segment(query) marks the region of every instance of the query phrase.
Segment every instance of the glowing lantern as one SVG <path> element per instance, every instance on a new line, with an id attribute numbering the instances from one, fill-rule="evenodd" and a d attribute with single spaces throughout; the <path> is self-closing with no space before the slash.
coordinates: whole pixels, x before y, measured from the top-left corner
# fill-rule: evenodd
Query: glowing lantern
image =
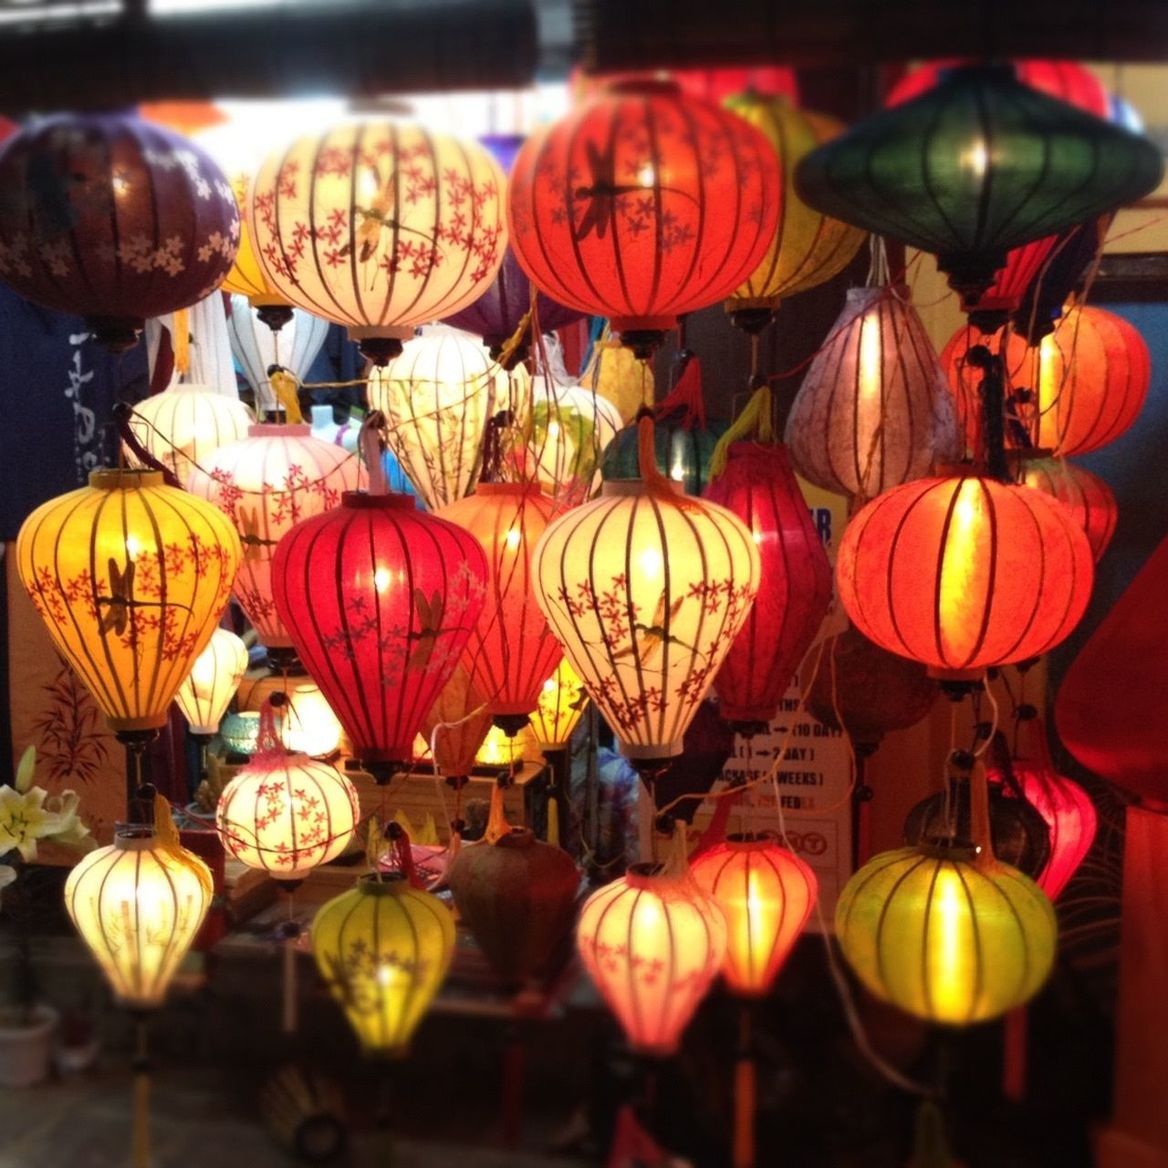
<path id="1" fill-rule="evenodd" d="M 957 452 L 957 435 L 952 403 L 936 354 L 904 287 L 849 289 L 844 310 L 810 366 L 788 416 L 785 435 L 795 467 L 808 480 L 831 491 L 863 499 L 929 473 L 937 461 L 952 458 Z"/>
<path id="2" fill-rule="evenodd" d="M 187 485 L 190 492 L 212 502 L 231 519 L 244 545 L 244 556 L 234 594 L 257 633 L 257 638 L 269 649 L 287 649 L 293 643 L 272 599 L 272 559 L 278 542 L 297 522 L 338 506 L 343 492 L 357 488 L 360 473 L 358 460 L 339 447 L 311 437 L 310 426 L 260 423 L 250 426 L 246 440 L 219 448 L 203 466 L 193 469 Z"/>
<path id="3" fill-rule="evenodd" d="M 421 722 L 422 749 L 418 757 L 424 757 L 430 750 L 433 742 L 433 760 L 444 776 L 457 780 L 469 777 L 477 760 L 476 755 L 492 727 L 490 712 L 484 699 L 474 688 L 466 668 L 460 663 Z"/>
<path id="4" fill-rule="evenodd" d="M 1032 283 L 1049 262 L 1061 238 L 1052 234 L 1008 251 L 1004 266 L 999 270 L 993 283 L 978 299 L 969 317 L 975 325 L 983 319 L 990 332 L 1001 326 L 1001 315 L 1017 312 Z"/>
<path id="5" fill-rule="evenodd" d="M 724 420 L 712 420 L 704 424 L 675 417 L 663 418 L 657 416 L 654 429 L 654 450 L 657 470 L 672 481 L 680 485 L 687 495 L 703 495 L 710 478 L 710 465 L 717 443 L 728 427 Z M 638 432 L 638 427 L 635 423 L 618 432 L 605 450 L 601 465 L 603 479 L 607 482 L 636 480 L 641 477 Z"/>
<path id="6" fill-rule="evenodd" d="M 583 681 L 565 656 L 559 663 L 554 674 L 542 684 L 536 708 L 530 717 L 536 743 L 543 751 L 565 749 L 582 715 L 587 699 Z"/>
<path id="7" fill-rule="evenodd" d="M 266 280 L 295 306 L 344 326 L 374 362 L 382 365 L 421 324 L 448 316 L 473 302 L 496 276 L 508 239 L 503 217 L 504 175 L 489 153 L 480 145 L 435 134 L 413 124 L 367 121 L 339 125 L 321 135 L 303 137 L 264 160 L 251 187 L 248 223 Z"/>
<path id="8" fill-rule="evenodd" d="M 719 907 L 726 922 L 727 946 L 722 971 L 733 992 L 747 996 L 763 996 L 768 992 L 809 918 L 819 889 L 814 872 L 803 860 L 768 836 L 732 836 L 695 858 L 691 872 L 696 883 Z"/>
<path id="9" fill-rule="evenodd" d="M 625 425 L 631 424 L 641 406 L 655 400 L 655 381 L 651 363 L 638 359 L 631 349 L 626 348 L 615 338 L 603 337 L 593 344 L 591 354 L 584 370 L 580 376 L 582 387 L 603 397 L 616 406 Z"/>
<path id="10" fill-rule="evenodd" d="M 410 759 L 417 730 L 455 669 L 484 603 L 486 571 L 483 553 L 476 541 L 455 525 L 417 510 L 410 496 L 346 492 L 339 507 L 298 523 L 281 541 L 273 561 L 272 588 L 276 609 L 305 665 L 345 729 L 355 754 L 379 781 L 387 781 L 395 766 Z"/>
<path id="11" fill-rule="evenodd" d="M 474 760 L 476 765 L 490 767 L 509 767 L 524 757 L 524 746 L 530 734 L 530 727 L 525 726 L 514 735 L 510 735 L 499 725 L 491 725 L 475 753 Z"/>
<path id="12" fill-rule="evenodd" d="M 726 949 L 726 926 L 719 908 L 697 887 L 689 873 L 670 875 L 657 872 L 654 865 L 636 864 L 623 877 L 597 890 L 583 905 L 576 933 L 577 948 L 585 967 L 637 1053 L 664 1058 L 675 1053 L 683 1031 L 720 970 Z"/>
<path id="13" fill-rule="evenodd" d="M 607 317 L 623 342 L 643 354 L 649 353 L 680 315 L 716 302 L 731 293 L 759 264 L 774 236 L 782 193 L 777 159 L 766 137 L 734 115 L 685 95 L 671 82 L 620 82 L 556 123 L 534 134 L 519 152 L 510 179 L 508 214 L 516 257 L 537 286 L 562 303 L 591 314 Z"/>
<path id="14" fill-rule="evenodd" d="M 187 849 L 165 843 L 150 827 L 120 829 L 112 845 L 91 852 L 68 874 L 63 897 L 72 922 L 101 968 L 114 993 L 122 1003 L 137 1010 L 159 1007 L 178 967 L 198 933 L 212 899 L 212 875 L 203 861 Z"/>
<path id="15" fill-rule="evenodd" d="M 135 404 L 130 423 L 135 438 L 158 460 L 174 472 L 180 483 L 185 483 L 192 464 L 199 464 L 220 446 L 244 439 L 253 420 L 249 409 L 236 398 L 209 390 L 206 386 L 183 383 L 150 396 Z"/>
<path id="16" fill-rule="evenodd" d="M 22 296 L 47 307 L 84 316 L 98 339 L 118 350 L 133 344 L 147 319 L 202 301 L 219 285 L 235 258 L 240 222 L 234 196 L 221 171 L 198 147 L 174 132 L 123 114 L 58 115 L 32 123 L 6 142 L 0 165 L 0 277 Z"/>
<path id="17" fill-rule="evenodd" d="M 218 732 L 220 722 L 248 667 L 248 651 L 243 641 L 228 629 L 217 627 L 205 647 L 195 660 L 190 673 L 177 690 L 175 699 L 192 732 L 197 735 L 212 735 Z"/>
<path id="18" fill-rule="evenodd" d="M 164 484 L 161 471 L 101 469 L 91 472 L 88 486 L 47 501 L 26 519 L 17 538 L 16 557 L 21 580 L 57 647 L 95 699 L 118 735 L 143 735 L 165 725 L 171 701 L 210 638 L 228 598 L 241 558 L 240 540 L 220 512 L 203 501 Z"/>
<path id="19" fill-rule="evenodd" d="M 453 954 L 456 933 L 453 918 L 444 904 L 431 894 L 412 888 L 405 879 L 396 874 L 383 877 L 367 876 L 352 889 L 321 906 L 312 923 L 311 942 L 318 969 L 344 1011 L 366 1055 L 394 1058 L 404 1057 L 413 1034 L 442 983 Z"/>
<path id="20" fill-rule="evenodd" d="M 961 1026 L 996 1018 L 1029 1000 L 1045 982 L 1055 959 L 1058 925 L 1049 899 L 1032 881 L 1017 870 L 991 859 L 976 859 L 973 849 L 920 847 L 880 853 L 853 875 L 843 890 L 836 911 L 836 932 L 843 954 L 859 979 L 872 994 L 926 1021 Z"/>
<path id="21" fill-rule="evenodd" d="M 374 372 L 368 386 L 370 407 L 386 415 L 387 444 L 431 511 L 465 496 L 478 471 L 485 425 L 499 403 L 507 401 L 507 374 L 494 363 L 486 349 L 466 334 L 447 329 L 428 330 L 385 368 Z"/>
<path id="22" fill-rule="evenodd" d="M 291 686 L 287 704 L 281 709 L 279 736 L 282 743 L 287 750 L 319 758 L 330 756 L 339 749 L 343 733 L 341 724 L 317 685 L 309 683 Z"/>
<path id="23" fill-rule="evenodd" d="M 1090 597 L 1093 580 L 1093 560 L 1087 537 L 1068 509 L 1038 492 L 975 475 L 917 480 L 880 495 L 852 517 L 841 540 L 836 569 L 838 597 L 857 628 L 882 647 L 945 672 L 975 676 L 985 668 L 1039 656 L 1063 640 L 1079 621 Z"/>
<path id="24" fill-rule="evenodd" d="M 1078 465 L 1058 459 L 1026 459 L 1023 464 L 1020 481 L 1026 486 L 1039 490 L 1061 502 L 1071 510 L 1086 533 L 1092 549 L 1094 561 L 1098 564 L 1114 534 L 1118 518 L 1118 506 L 1114 495 L 1106 483 L 1095 474 Z"/>

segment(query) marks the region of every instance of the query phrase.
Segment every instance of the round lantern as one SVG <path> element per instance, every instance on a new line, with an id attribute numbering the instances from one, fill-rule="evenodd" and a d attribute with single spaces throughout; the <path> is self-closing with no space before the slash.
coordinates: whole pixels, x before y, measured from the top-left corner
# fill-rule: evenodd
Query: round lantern
<path id="1" fill-rule="evenodd" d="M 339 507 L 298 523 L 279 543 L 272 567 L 272 593 L 276 609 L 307 669 L 344 727 L 355 754 L 379 781 L 387 781 L 395 765 L 411 759 L 414 736 L 456 667 L 483 607 L 487 571 L 481 546 L 456 525 L 417 510 L 411 496 L 346 492 Z"/>
<path id="2" fill-rule="evenodd" d="M 1070 509 L 1087 534 L 1096 564 L 1101 559 L 1114 534 L 1118 518 L 1118 507 L 1114 494 L 1101 478 L 1081 466 L 1059 459 L 1028 459 L 1023 463 L 1020 482 L 1053 497 Z"/>
<path id="3" fill-rule="evenodd" d="M 543 683 L 535 709 L 530 716 L 536 742 L 543 751 L 567 749 L 572 734 L 579 722 L 588 699 L 583 681 L 566 657 L 561 659 L 554 674 Z"/>
<path id="4" fill-rule="evenodd" d="M 187 849 L 164 843 L 150 827 L 121 828 L 112 845 L 90 852 L 71 871 L 65 883 L 64 902 L 71 919 L 120 1002 L 134 1009 L 151 1009 L 161 1005 L 174 974 L 191 947 L 212 901 L 212 875 L 204 862 Z"/>
<path id="5" fill-rule="evenodd" d="M 815 638 L 830 605 L 832 589 L 830 564 L 783 446 L 741 442 L 730 444 L 725 469 L 707 486 L 704 497 L 727 508 L 746 524 L 761 558 L 760 589 L 745 624 L 727 654 L 713 684 L 719 698 L 721 716 L 730 723 L 753 728 L 772 720 L 795 672 Z"/>
<path id="6" fill-rule="evenodd" d="M 682 488 L 687 495 L 702 495 L 710 481 L 710 465 L 717 443 L 729 426 L 724 420 L 713 419 L 704 425 L 674 416 L 656 419 L 654 429 L 654 449 L 657 470 Z M 601 473 L 605 481 L 617 482 L 641 479 L 638 430 L 635 423 L 617 433 L 605 450 L 601 464 Z"/>
<path id="7" fill-rule="evenodd" d="M 219 285 L 235 259 L 240 223 L 234 196 L 220 169 L 193 143 L 167 129 L 124 114 L 58 115 L 34 122 L 5 143 L 0 166 L 0 277 L 22 296 L 46 307 L 85 316 L 98 339 L 118 350 L 133 345 L 146 319 L 202 301 Z"/>
<path id="8" fill-rule="evenodd" d="M 204 648 L 195 660 L 190 672 L 176 692 L 175 699 L 193 734 L 210 736 L 218 732 L 220 723 L 248 667 L 248 650 L 243 641 L 228 629 L 216 627 Z"/>
<path id="9" fill-rule="evenodd" d="M 343 728 L 319 687 L 313 683 L 301 683 L 290 687 L 285 705 L 279 711 L 279 738 L 285 748 L 294 753 L 301 753 L 317 758 L 325 758 L 338 752 L 343 735 Z"/>
<path id="10" fill-rule="evenodd" d="M 1062 641 L 1076 625 L 1087 605 L 1093 582 L 1093 559 L 1086 535 L 1067 508 L 1035 491 L 974 475 L 923 479 L 884 492 L 854 515 L 841 538 L 836 567 L 837 594 L 852 621 L 862 633 L 884 648 L 948 674 L 978 675 L 982 669 L 1039 656 Z"/>
<path id="11" fill-rule="evenodd" d="M 681 752 L 683 735 L 746 618 L 759 585 L 761 558 L 748 528 L 734 514 L 717 504 L 673 495 L 664 483 L 606 482 L 601 498 L 567 512 L 549 526 L 532 557 L 536 597 L 565 653 L 614 732 L 626 757 L 649 768 Z"/>
<path id="12" fill-rule="evenodd" d="M 460 663 L 421 722 L 422 758 L 432 749 L 434 763 L 444 776 L 455 781 L 469 777 L 477 760 L 476 756 L 492 728 L 491 715 L 486 702 L 473 686 L 466 668 Z"/>
<path id="13" fill-rule="evenodd" d="M 1044 983 L 1052 967 L 1057 943 L 1057 922 L 1049 899 L 1029 878 L 1009 866 L 990 859 L 975 860 L 973 849 L 952 848 L 907 848 L 881 853 L 853 875 L 845 886 L 836 908 L 836 934 L 847 962 L 870 993 L 925 1021 L 961 1026 L 997 1018 L 1030 999 Z"/>
<path id="14" fill-rule="evenodd" d="M 248 223 L 266 280 L 294 305 L 345 327 L 375 364 L 384 364 L 420 324 L 451 315 L 474 301 L 495 278 L 508 240 L 503 215 L 504 175 L 489 153 L 477 143 L 434 134 L 415 124 L 357 120 L 318 135 L 302 137 L 264 160 L 255 177 L 249 201 Z"/>
<path id="15" fill-rule="evenodd" d="M 455 926 L 449 909 L 433 895 L 413 888 L 399 875 L 374 875 L 364 877 L 354 888 L 321 906 L 312 923 L 311 942 L 318 969 L 356 1034 L 366 1056 L 404 1058 L 412 1036 L 443 981 L 455 948 Z"/>
<path id="16" fill-rule="evenodd" d="M 1087 273 L 1092 270 L 1102 250 L 1103 244 L 1115 216 L 1111 211 L 1086 222 L 1078 224 L 1059 233 L 1049 256 L 1032 278 L 1017 308 L 1011 315 L 1012 327 L 1032 344 L 1037 344 L 1052 331 L 1073 295 L 1081 293 Z"/>
<path id="17" fill-rule="evenodd" d="M 788 415 L 785 435 L 794 465 L 806 479 L 828 490 L 863 500 L 930 472 L 937 461 L 951 459 L 957 454 L 957 433 L 952 403 L 937 357 L 904 287 L 849 289 L 845 308 L 811 364 Z"/>
<path id="18" fill-rule="evenodd" d="M 45 502 L 26 519 L 16 540 L 18 574 L 54 643 L 98 703 L 112 729 L 121 736 L 141 737 L 163 726 L 176 693 L 209 640 L 227 600 L 242 557 L 239 539 L 221 513 L 200 499 L 165 485 L 159 471 L 102 469 L 91 472 L 88 486 Z"/>
<path id="19" fill-rule="evenodd" d="M 723 912 L 727 931 L 727 946 L 722 971 L 732 992 L 754 998 L 767 994 L 813 910 L 819 886 L 814 872 L 804 861 L 769 836 L 729 836 L 725 841 L 700 854 L 692 864 L 693 879 Z"/>
<path id="20" fill-rule="evenodd" d="M 563 652 L 541 614 L 533 589 L 533 550 L 548 526 L 557 505 L 533 485 L 480 482 L 474 495 L 445 507 L 440 515 L 470 533 L 486 551 L 487 573 L 486 601 L 474 626 L 463 658 L 475 688 L 482 694 L 497 725 L 512 733 L 525 724 L 536 706 L 543 683 L 552 674 Z"/>
<path id="21" fill-rule="evenodd" d="M 812 149 L 843 131 L 843 125 L 830 117 L 800 109 L 785 97 L 766 98 L 753 91 L 728 100 L 727 108 L 760 130 L 772 144 L 782 167 L 783 193 L 777 230 L 760 264 L 725 303 L 726 311 L 746 328 L 765 324 L 782 299 L 822 284 L 842 271 L 856 254 L 866 235 L 863 231 L 821 213 L 804 203 L 793 186 L 796 163 Z"/>
<path id="22" fill-rule="evenodd" d="M 272 599 L 272 562 L 275 549 L 282 537 L 299 521 L 338 506 L 343 492 L 357 488 L 360 472 L 358 460 L 339 447 L 311 437 L 310 426 L 260 423 L 249 427 L 247 439 L 219 448 L 202 466 L 192 469 L 187 490 L 215 504 L 232 521 L 243 543 L 244 555 L 234 593 L 262 644 L 269 649 L 286 650 L 294 643 Z"/>
<path id="23" fill-rule="evenodd" d="M 724 299 L 758 266 L 774 236 L 782 192 L 777 158 L 766 137 L 734 115 L 683 94 L 672 82 L 620 82 L 551 126 L 534 134 L 519 152 L 510 180 L 508 215 L 516 257 L 537 286 L 563 304 L 609 319 L 626 344 L 647 355 L 681 315 Z"/>
<path id="24" fill-rule="evenodd" d="M 486 421 L 509 400 L 507 374 L 492 360 L 486 349 L 466 334 L 448 329 L 427 330 L 384 369 L 373 372 L 368 388 L 370 408 L 385 414 L 387 444 L 431 511 L 465 496 L 478 472 Z"/>

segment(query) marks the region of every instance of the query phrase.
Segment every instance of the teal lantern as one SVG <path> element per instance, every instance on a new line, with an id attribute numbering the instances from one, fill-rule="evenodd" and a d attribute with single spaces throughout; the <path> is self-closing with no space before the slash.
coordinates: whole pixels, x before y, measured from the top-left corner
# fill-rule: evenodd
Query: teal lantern
<path id="1" fill-rule="evenodd" d="M 657 469 L 672 481 L 681 483 L 687 495 L 700 496 L 709 481 L 711 459 L 718 440 L 728 428 L 728 422 L 713 419 L 704 426 L 696 426 L 684 420 L 671 418 L 655 422 L 655 449 Z M 638 455 L 638 429 L 635 423 L 619 431 L 604 451 L 601 467 L 602 476 L 605 481 L 641 479 Z"/>

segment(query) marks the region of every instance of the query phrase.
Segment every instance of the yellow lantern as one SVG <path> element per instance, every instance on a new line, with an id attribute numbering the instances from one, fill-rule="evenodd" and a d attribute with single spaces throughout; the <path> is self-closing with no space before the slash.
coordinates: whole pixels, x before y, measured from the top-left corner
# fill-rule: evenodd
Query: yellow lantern
<path id="1" fill-rule="evenodd" d="M 17 538 L 16 555 L 20 577 L 55 644 L 94 697 L 115 733 L 134 736 L 164 726 L 173 697 L 209 640 L 229 595 L 242 554 L 239 538 L 222 513 L 204 501 L 164 484 L 161 471 L 103 469 L 91 472 L 88 486 L 47 501 L 26 519 Z"/>
<path id="2" fill-rule="evenodd" d="M 509 767 L 525 758 L 525 748 L 530 745 L 531 728 L 526 725 L 513 736 L 508 735 L 504 729 L 492 724 L 475 754 L 475 763 L 482 766 L 493 767 Z"/>
<path id="3" fill-rule="evenodd" d="M 875 996 L 927 1021 L 960 1026 L 996 1018 L 1033 997 L 1052 969 L 1057 943 L 1057 920 L 1049 900 L 1036 884 L 1016 869 L 990 857 L 980 858 L 974 849 L 951 846 L 919 846 L 880 853 L 850 878 L 836 906 L 836 931 L 843 954 L 859 979 Z"/>
<path id="4" fill-rule="evenodd" d="M 343 729 L 334 712 L 318 686 L 313 683 L 304 683 L 293 686 L 288 694 L 288 702 L 281 710 L 279 738 L 287 750 L 322 759 L 333 754 L 339 749 L 343 735 Z"/>
<path id="5" fill-rule="evenodd" d="M 604 398 L 616 407 L 625 425 L 631 425 L 642 405 L 652 405 L 655 398 L 655 381 L 651 363 L 637 358 L 632 349 L 607 334 L 594 344 L 587 365 L 580 378 L 582 388 Z"/>
<path id="6" fill-rule="evenodd" d="M 454 950 L 455 928 L 450 911 L 434 895 L 415 889 L 399 874 L 380 876 L 376 874 L 364 877 L 354 888 L 323 905 L 312 922 L 311 941 L 319 971 L 346 1015 L 367 1055 L 394 1058 L 404 1057 L 413 1034 L 445 978 Z"/>
<path id="7" fill-rule="evenodd" d="M 216 733 L 228 705 L 241 682 L 248 665 L 248 651 L 243 641 L 229 630 L 217 626 L 206 646 L 196 659 L 190 673 L 177 690 L 175 699 L 193 734 L 210 736 Z"/>
<path id="8" fill-rule="evenodd" d="M 137 827 L 121 830 L 112 844 L 90 853 L 69 873 L 64 890 L 65 905 L 75 927 L 97 961 L 116 996 L 125 1005 L 139 1010 L 160 1006 L 174 974 L 192 944 L 208 910 L 212 894 L 212 875 L 202 860 L 182 847 L 164 844 L 153 828 Z"/>
<path id="9" fill-rule="evenodd" d="M 541 689 L 537 706 L 530 718 L 536 742 L 542 750 L 564 750 L 582 715 L 587 699 L 584 683 L 567 658 L 563 658 L 552 677 L 546 680 Z"/>

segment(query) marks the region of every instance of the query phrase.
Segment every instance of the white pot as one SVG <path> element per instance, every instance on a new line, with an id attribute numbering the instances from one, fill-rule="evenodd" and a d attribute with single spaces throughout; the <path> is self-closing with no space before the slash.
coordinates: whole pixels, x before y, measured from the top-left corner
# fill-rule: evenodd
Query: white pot
<path id="1" fill-rule="evenodd" d="M 58 1020 L 58 1012 L 45 1004 L 33 1007 L 30 1025 L 23 1027 L 12 1024 L 11 1017 L 0 1019 L 0 1087 L 29 1087 L 44 1081 L 48 1075 L 54 1035 Z"/>

